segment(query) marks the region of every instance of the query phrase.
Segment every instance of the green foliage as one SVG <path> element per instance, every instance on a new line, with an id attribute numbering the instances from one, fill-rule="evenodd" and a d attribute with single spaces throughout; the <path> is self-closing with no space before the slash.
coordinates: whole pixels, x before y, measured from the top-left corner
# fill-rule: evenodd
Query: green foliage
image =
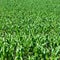
<path id="1" fill-rule="evenodd" d="M 0 0 L 0 60 L 60 60 L 60 1 L 58 0 Z"/>

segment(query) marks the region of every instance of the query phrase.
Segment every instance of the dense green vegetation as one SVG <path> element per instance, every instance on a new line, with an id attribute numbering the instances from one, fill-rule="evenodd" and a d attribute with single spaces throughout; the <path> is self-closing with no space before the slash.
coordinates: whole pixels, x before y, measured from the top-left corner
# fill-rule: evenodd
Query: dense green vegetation
<path id="1" fill-rule="evenodd" d="M 0 0 L 0 60 L 60 60 L 60 0 Z"/>

